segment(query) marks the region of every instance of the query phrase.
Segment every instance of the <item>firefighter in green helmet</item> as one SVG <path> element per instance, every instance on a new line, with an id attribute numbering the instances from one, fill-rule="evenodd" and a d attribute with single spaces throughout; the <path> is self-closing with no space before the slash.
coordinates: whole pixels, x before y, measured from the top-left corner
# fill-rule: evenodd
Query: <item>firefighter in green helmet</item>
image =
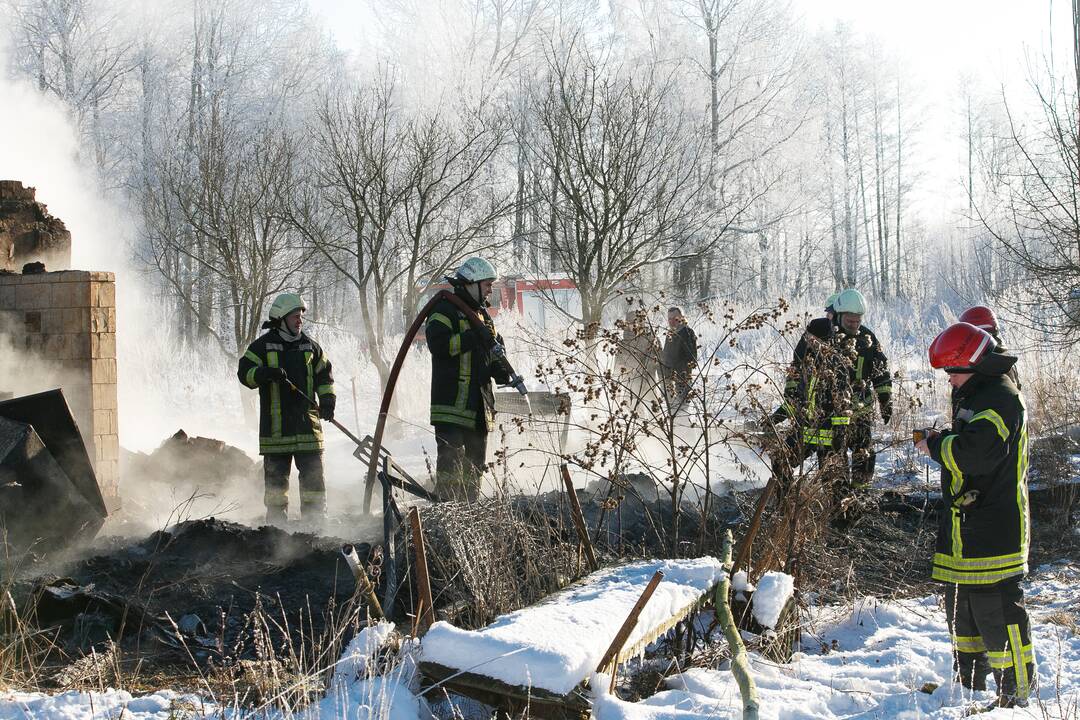
<path id="1" fill-rule="evenodd" d="M 321 346 L 303 332 L 305 305 L 300 295 L 286 292 L 275 299 L 269 311 L 269 319 L 262 327 L 268 331 L 252 342 L 240 359 L 237 373 L 241 384 L 259 391 L 260 405 L 259 443 L 264 465 L 264 497 L 267 524 L 283 525 L 287 519 L 288 501 L 288 480 L 293 463 L 299 472 L 301 520 L 317 523 L 324 518 L 326 510 L 325 486 L 322 456 L 324 445 L 320 419 L 333 420 L 336 402 L 331 365 Z M 319 400 L 315 409 L 300 393 Z"/>

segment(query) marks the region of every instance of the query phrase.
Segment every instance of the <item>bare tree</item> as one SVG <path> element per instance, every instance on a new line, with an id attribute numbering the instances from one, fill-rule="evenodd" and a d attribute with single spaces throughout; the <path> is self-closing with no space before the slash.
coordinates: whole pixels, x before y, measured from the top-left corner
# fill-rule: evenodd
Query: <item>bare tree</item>
<path id="1" fill-rule="evenodd" d="M 707 137 L 680 108 L 670 75 L 661 75 L 658 68 L 627 70 L 608 67 L 584 50 L 572 50 L 565 55 L 549 54 L 547 77 L 532 99 L 535 133 L 528 138 L 532 166 L 541 168 L 548 181 L 537 201 L 547 222 L 546 233 L 536 238 L 576 284 L 582 300 L 580 319 L 592 333 L 599 327 L 605 308 L 624 290 L 633 286 L 634 276 L 646 267 L 701 253 L 719 238 L 726 226 L 718 210 L 704 206 L 701 200 L 709 182 L 703 166 L 707 159 Z M 746 207 L 728 208 L 727 223 L 739 216 Z"/>
<path id="2" fill-rule="evenodd" d="M 468 253 L 495 245 L 495 225 L 510 209 L 510 199 L 485 172 L 503 143 L 504 131 L 491 115 L 474 111 L 452 118 L 435 113 L 410 115 L 397 103 L 392 83 L 361 87 L 349 99 L 323 99 L 312 132 L 314 167 L 310 189 L 295 202 L 289 218 L 313 248 L 323 255 L 354 288 L 368 356 L 385 384 L 396 349 L 391 334 L 413 319 L 423 293 Z"/>

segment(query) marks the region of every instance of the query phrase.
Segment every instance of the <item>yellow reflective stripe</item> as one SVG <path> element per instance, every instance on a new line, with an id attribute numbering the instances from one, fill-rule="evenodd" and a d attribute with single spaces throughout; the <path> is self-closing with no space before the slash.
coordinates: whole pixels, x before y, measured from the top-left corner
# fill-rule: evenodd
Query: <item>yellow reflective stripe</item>
<path id="1" fill-rule="evenodd" d="M 317 391 L 318 395 L 322 396 L 327 395 L 336 395 L 333 384 L 326 384 L 318 386 Z"/>
<path id="2" fill-rule="evenodd" d="M 812 418 L 816 408 L 816 385 L 817 379 L 816 377 L 812 377 L 809 384 L 808 391 L 808 397 L 809 401 L 807 411 L 808 416 Z"/>
<path id="3" fill-rule="evenodd" d="M 307 501 L 320 501 L 324 500 L 326 495 L 325 491 L 311 490 L 300 490 L 299 496 L 302 502 Z"/>
<path id="4" fill-rule="evenodd" d="M 267 488 L 264 492 L 264 505 L 268 507 L 287 507 L 288 503 L 288 489 L 273 489 Z"/>
<path id="5" fill-rule="evenodd" d="M 969 423 L 973 423 L 979 420 L 985 420 L 991 422 L 995 427 L 1002 440 L 1007 443 L 1009 432 L 1003 420 L 999 414 L 992 409 L 987 409 L 973 416 Z"/>
<path id="6" fill-rule="evenodd" d="M 988 651 L 987 655 L 991 668 L 1000 670 L 1013 667 L 1013 659 L 1011 653 L 1007 650 L 1002 651 Z"/>
<path id="7" fill-rule="evenodd" d="M 976 570 L 999 569 L 1019 565 L 1025 561 L 1024 553 L 1013 553 L 1008 555 L 967 558 L 936 553 L 934 559 L 934 563 L 950 568 L 960 570 Z"/>
<path id="8" fill-rule="evenodd" d="M 307 371 L 306 394 L 310 399 L 314 394 L 314 370 L 312 366 L 313 352 L 309 351 L 305 351 L 304 354 Z"/>
<path id="9" fill-rule="evenodd" d="M 861 355 L 857 357 L 856 369 L 856 373 L 855 377 L 856 381 L 861 380 L 863 375 L 864 363 L 865 358 Z"/>
<path id="10" fill-rule="evenodd" d="M 1029 547 L 1030 512 L 1027 483 L 1026 479 L 1029 459 L 1028 454 L 1028 437 L 1025 420 L 1021 425 L 1018 446 L 1017 471 L 1017 499 L 1020 527 L 1020 545 L 1021 553 L 1026 559 Z"/>
<path id="11" fill-rule="evenodd" d="M 469 390 L 469 386 L 471 382 L 471 351 L 459 354 L 459 373 L 458 394 L 455 401 L 455 407 L 462 411 L 467 405 Z M 467 321 L 463 319 L 460 322 L 460 331 L 464 332 L 470 329 Z"/>
<path id="12" fill-rule="evenodd" d="M 851 418 L 846 416 L 837 416 L 831 418 L 832 425 L 836 426 L 841 425 L 850 425 L 851 421 Z"/>
<path id="13" fill-rule="evenodd" d="M 1015 624 L 1007 625 L 1009 645 L 1012 655 L 1012 659 L 1016 680 L 1016 693 L 1019 698 L 1026 699 L 1029 693 L 1027 670 L 1025 659 L 1025 650 L 1031 651 L 1030 646 L 1025 647 L 1022 642 L 1019 626 Z"/>
<path id="14" fill-rule="evenodd" d="M 953 570 L 935 565 L 932 572 L 932 580 L 963 585 L 988 585 L 1026 574 L 1027 569 L 1026 565 L 1007 570 L 987 571 L 972 571 L 968 572 Z"/>
<path id="15" fill-rule="evenodd" d="M 461 334 L 453 334 L 449 341 L 449 353 L 452 358 L 459 355 L 461 351 Z"/>
<path id="16" fill-rule="evenodd" d="M 785 384 L 785 390 L 792 390 L 797 389 L 798 384 L 798 380 L 788 380 Z"/>
<path id="17" fill-rule="evenodd" d="M 255 374 L 259 367 L 253 367 L 246 373 L 245 380 L 245 384 L 252 388 L 256 388 L 258 386 L 255 378 Z"/>
<path id="18" fill-rule="evenodd" d="M 263 361 L 257 354 L 250 350 L 247 350 L 243 356 L 248 359 L 254 363 L 258 366 L 263 366 Z"/>
<path id="19" fill-rule="evenodd" d="M 453 327 L 452 321 L 446 316 L 440 313 L 433 313 L 428 317 L 428 322 L 438 322 L 443 324 L 452 331 Z"/>
<path id="20" fill-rule="evenodd" d="M 280 388 L 280 383 L 275 382 L 270 384 L 271 405 L 270 409 L 271 423 L 271 437 L 280 438 L 282 431 L 282 418 Z M 272 368 L 279 367 L 279 359 L 277 351 L 271 351 L 267 353 L 267 365 Z"/>
<path id="21" fill-rule="evenodd" d="M 950 490 L 954 497 L 959 494 L 963 484 L 963 475 L 957 465 L 953 454 L 952 447 L 957 435 L 953 434 L 945 437 L 941 446 L 941 453 L 944 464 L 949 471 L 952 477 L 950 485 Z"/>
<path id="22" fill-rule="evenodd" d="M 880 385 L 876 387 L 876 392 L 879 394 L 892 393 L 892 387 L 891 383 L 887 384 Z"/>
<path id="23" fill-rule="evenodd" d="M 316 373 L 322 372 L 328 364 L 328 362 L 324 355 L 320 360 L 315 369 Z"/>
<path id="24" fill-rule="evenodd" d="M 953 558 L 958 559 L 962 559 L 963 545 L 960 518 L 960 510 L 955 507 L 951 507 L 952 518 L 951 527 L 951 546 Z"/>
<path id="25" fill-rule="evenodd" d="M 953 636 L 952 640 L 955 647 L 959 652 L 974 653 L 986 652 L 986 647 L 981 636 Z"/>

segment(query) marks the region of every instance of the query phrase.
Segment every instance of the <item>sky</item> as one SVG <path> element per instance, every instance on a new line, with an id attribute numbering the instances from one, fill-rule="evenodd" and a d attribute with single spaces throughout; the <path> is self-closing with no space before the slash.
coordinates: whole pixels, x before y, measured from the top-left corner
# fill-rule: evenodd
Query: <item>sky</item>
<path id="1" fill-rule="evenodd" d="M 830 29 L 838 22 L 848 23 L 855 32 L 872 36 L 880 41 L 887 54 L 899 59 L 903 76 L 913 85 L 919 100 L 911 110 L 919 116 L 921 129 L 916 138 L 921 181 L 910 199 L 928 223 L 947 220 L 951 213 L 967 206 L 961 183 L 964 154 L 958 93 L 961 77 L 969 74 L 984 93 L 997 95 L 1004 84 L 1011 102 L 1022 103 L 1032 100 L 1025 84 L 1029 59 L 1036 60 L 1050 48 L 1049 39 L 1053 34 L 1055 55 L 1063 68 L 1070 62 L 1069 0 L 790 0 L 793 11 L 804 19 L 809 30 Z M 313 11 L 323 17 L 338 43 L 347 50 L 362 56 L 371 25 L 373 4 L 362 0 L 310 0 Z"/>

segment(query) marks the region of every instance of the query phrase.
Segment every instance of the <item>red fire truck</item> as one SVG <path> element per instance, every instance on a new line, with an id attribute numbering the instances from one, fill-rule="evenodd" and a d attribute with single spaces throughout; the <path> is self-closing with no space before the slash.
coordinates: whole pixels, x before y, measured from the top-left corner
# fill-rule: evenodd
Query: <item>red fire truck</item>
<path id="1" fill-rule="evenodd" d="M 577 315 L 580 311 L 580 298 L 575 284 L 571 279 L 553 277 L 530 279 L 509 277 L 496 280 L 493 284 L 488 311 L 493 319 L 512 317 L 540 329 L 546 329 L 560 322 L 565 322 L 566 314 Z M 438 283 L 428 287 L 421 299 L 421 305 L 440 290 L 452 290 L 450 283 Z M 414 341 L 422 344 L 425 340 L 422 327 Z M 560 312 L 557 308 L 562 308 L 566 313 Z"/>

